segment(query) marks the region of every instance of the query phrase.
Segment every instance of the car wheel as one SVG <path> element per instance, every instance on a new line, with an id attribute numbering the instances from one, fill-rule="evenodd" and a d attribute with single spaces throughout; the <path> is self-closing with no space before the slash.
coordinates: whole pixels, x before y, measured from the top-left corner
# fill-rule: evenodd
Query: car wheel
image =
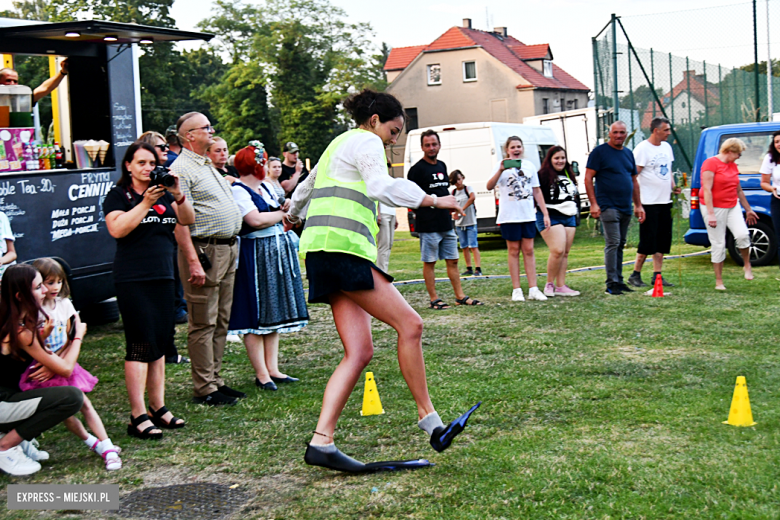
<path id="1" fill-rule="evenodd" d="M 755 225 L 748 226 L 751 241 L 750 250 L 750 258 L 752 266 L 762 266 L 769 265 L 774 259 L 777 253 L 777 239 L 774 232 L 771 227 L 762 221 L 758 221 Z M 738 265 L 743 266 L 742 257 L 736 246 L 733 237 L 729 231 L 727 239 L 727 246 L 731 257 Z"/>
<path id="2" fill-rule="evenodd" d="M 117 322 L 120 317 L 119 308 L 115 297 L 104 301 L 90 305 L 80 311 L 81 320 L 89 325 L 102 325 Z"/>

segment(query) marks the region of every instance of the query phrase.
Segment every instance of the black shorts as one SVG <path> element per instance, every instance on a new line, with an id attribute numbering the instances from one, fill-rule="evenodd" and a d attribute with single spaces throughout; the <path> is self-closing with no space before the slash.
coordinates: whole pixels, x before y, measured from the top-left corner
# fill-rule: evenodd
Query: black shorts
<path id="1" fill-rule="evenodd" d="M 329 295 L 334 292 L 347 291 L 370 290 L 374 289 L 373 269 L 378 272 L 391 282 L 395 279 L 377 267 L 373 262 L 351 254 L 319 251 L 307 253 L 305 258 L 306 272 L 309 283 L 308 303 L 329 303 Z"/>
<path id="2" fill-rule="evenodd" d="M 667 204 L 656 204 L 643 206 L 646 214 L 644 223 L 640 224 L 639 231 L 640 237 L 637 252 L 643 255 L 652 255 L 656 253 L 669 254 L 672 240 L 672 203 Z"/>

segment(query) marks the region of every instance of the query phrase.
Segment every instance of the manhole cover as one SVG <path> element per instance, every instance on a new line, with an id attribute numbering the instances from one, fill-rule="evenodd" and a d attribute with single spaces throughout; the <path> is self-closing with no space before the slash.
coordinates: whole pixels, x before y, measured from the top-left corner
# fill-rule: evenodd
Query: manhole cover
<path id="1" fill-rule="evenodd" d="M 118 515 L 130 518 L 142 518 L 158 520 L 172 519 L 203 520 L 216 520 L 221 519 L 239 510 L 250 498 L 249 493 L 238 488 L 232 489 L 225 485 L 206 483 L 196 483 L 153 488 L 134 492 L 122 499 Z"/>

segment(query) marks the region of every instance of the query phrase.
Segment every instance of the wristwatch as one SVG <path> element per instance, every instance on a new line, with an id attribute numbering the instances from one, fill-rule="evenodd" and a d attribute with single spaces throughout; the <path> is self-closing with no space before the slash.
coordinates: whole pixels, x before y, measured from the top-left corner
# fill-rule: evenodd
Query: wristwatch
<path id="1" fill-rule="evenodd" d="M 435 208 L 436 203 L 438 196 L 434 194 L 431 195 L 431 196 L 433 200 L 432 205 L 431 203 L 431 208 Z"/>

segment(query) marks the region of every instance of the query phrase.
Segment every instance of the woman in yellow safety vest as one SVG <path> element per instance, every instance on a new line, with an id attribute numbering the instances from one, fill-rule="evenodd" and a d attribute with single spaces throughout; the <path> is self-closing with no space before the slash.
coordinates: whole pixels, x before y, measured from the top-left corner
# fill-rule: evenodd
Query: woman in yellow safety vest
<path id="1" fill-rule="evenodd" d="M 417 404 L 419 419 L 418 426 L 431 436 L 431 443 L 438 452 L 444 450 L 465 424 L 444 426 L 433 406 L 428 392 L 421 340 L 423 325 L 422 319 L 391 283 L 393 278 L 376 267 L 377 200 L 392 207 L 416 208 L 423 206 L 449 209 L 458 214 L 462 214 L 454 198 L 430 196 L 409 180 L 392 178 L 387 174 L 385 146 L 395 143 L 404 123 L 404 110 L 399 101 L 390 94 L 365 90 L 348 98 L 343 104 L 358 126 L 332 141 L 304 183 L 295 191 L 290 212 L 284 221 L 288 229 L 305 217 L 306 221 L 299 248 L 306 256 L 306 270 L 309 283 L 309 303 L 329 303 L 346 353 L 326 386 L 321 414 L 304 459 L 307 464 L 350 472 L 361 472 L 371 468 L 340 452 L 335 446 L 333 438 L 337 421 L 349 396 L 373 354 L 371 316 L 394 328 L 398 334 L 398 356 L 401 372 Z"/>

